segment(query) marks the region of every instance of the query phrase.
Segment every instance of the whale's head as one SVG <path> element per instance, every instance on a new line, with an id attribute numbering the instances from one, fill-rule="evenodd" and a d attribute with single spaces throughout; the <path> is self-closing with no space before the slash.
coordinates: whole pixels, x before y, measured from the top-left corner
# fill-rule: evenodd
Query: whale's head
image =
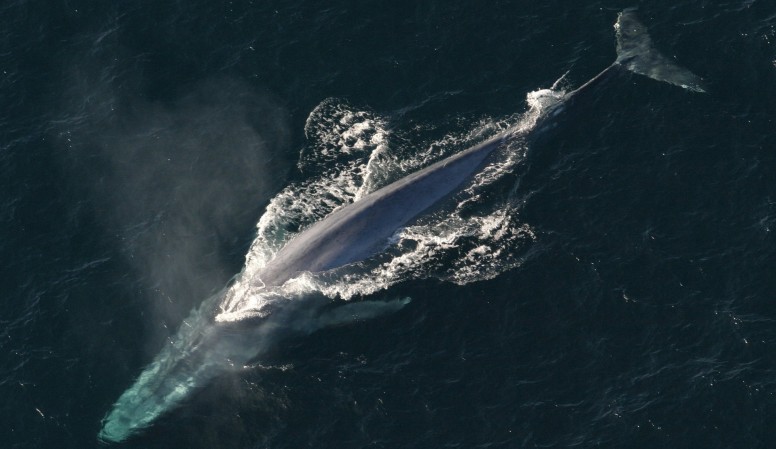
<path id="1" fill-rule="evenodd" d="M 235 362 L 234 355 L 221 350 L 228 348 L 221 342 L 223 331 L 214 325 L 199 326 L 190 329 L 185 322 L 174 340 L 169 341 L 152 363 L 145 368 L 132 386 L 121 395 L 103 421 L 103 425 L 98 437 L 101 441 L 112 442 L 120 442 L 149 425 L 160 416 L 178 404 L 196 390 Z"/>
<path id="2" fill-rule="evenodd" d="M 102 422 L 102 429 L 97 437 L 103 442 L 121 442 L 140 430 L 147 427 L 155 420 L 179 404 L 214 378 L 228 371 L 241 369 L 257 356 L 277 336 L 275 320 L 270 317 L 260 319 L 256 318 L 242 322 L 220 323 L 196 312 L 182 323 L 176 335 L 169 340 L 156 357 L 141 373 L 132 386 L 120 396 Z"/>
<path id="3" fill-rule="evenodd" d="M 325 327 L 341 325 L 397 311 L 409 302 L 408 298 L 392 301 L 359 301 L 351 303 L 341 303 L 318 295 L 293 300 L 283 299 L 272 307 L 264 308 L 261 314 L 246 314 L 239 320 L 219 321 L 214 314 L 201 311 L 214 309 L 211 304 L 201 307 L 182 323 L 175 337 L 168 342 L 157 356 L 142 372 L 133 385 L 120 396 L 104 419 L 98 438 L 105 442 L 121 442 L 152 424 L 155 420 L 178 406 L 192 394 L 226 371 L 242 369 L 279 341 L 290 335 L 308 334 Z"/>

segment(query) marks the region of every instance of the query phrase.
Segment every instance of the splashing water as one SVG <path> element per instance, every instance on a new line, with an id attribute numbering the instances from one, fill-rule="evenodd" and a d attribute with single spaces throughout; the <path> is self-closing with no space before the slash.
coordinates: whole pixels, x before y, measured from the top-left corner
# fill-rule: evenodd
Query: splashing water
<path id="1" fill-rule="evenodd" d="M 272 200 L 257 226 L 257 235 L 247 255 L 244 269 L 226 293 L 219 307 L 218 321 L 234 321 L 266 315 L 276 301 L 316 293 L 345 300 L 374 293 L 406 280 L 430 277 L 462 284 L 491 278 L 518 265 L 520 249 L 536 238 L 530 226 L 519 222 L 516 208 L 511 198 L 483 199 L 489 187 L 514 171 L 524 159 L 527 147 L 521 136 L 532 130 L 546 111 L 558 105 L 565 92 L 554 87 L 529 93 L 527 97 L 528 111 L 499 120 L 481 119 L 471 131 L 449 134 L 420 144 L 421 151 L 392 144 L 387 120 L 369 111 L 357 110 L 336 99 L 326 99 L 313 110 L 306 121 L 305 132 L 310 142 L 302 152 L 298 166 L 305 172 L 318 172 L 317 176 L 287 187 Z M 326 273 L 303 273 L 280 288 L 268 288 L 259 281 L 257 275 L 268 261 L 295 235 L 340 207 L 351 203 L 387 184 L 434 161 L 476 144 L 509 129 L 515 138 L 447 204 L 412 225 L 397 231 L 385 251 L 367 260 Z M 417 142 L 416 129 L 402 132 L 402 142 Z"/>

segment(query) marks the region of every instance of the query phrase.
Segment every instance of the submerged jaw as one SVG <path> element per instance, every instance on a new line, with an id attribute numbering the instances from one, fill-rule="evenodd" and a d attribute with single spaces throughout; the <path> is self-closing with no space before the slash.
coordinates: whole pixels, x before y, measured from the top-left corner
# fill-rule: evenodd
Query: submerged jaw
<path id="1" fill-rule="evenodd" d="M 257 356 L 278 333 L 277 318 L 286 316 L 282 314 L 250 321 L 250 326 L 245 326 L 243 321 L 232 323 L 215 322 L 211 312 L 224 295 L 217 294 L 207 300 L 183 322 L 174 338 L 166 344 L 150 365 L 146 367 L 131 387 L 120 396 L 102 422 L 102 428 L 98 435 L 98 439 L 105 442 L 121 442 L 150 425 L 158 418 L 177 406 L 195 391 L 204 386 L 216 377 L 236 366 L 241 367 Z"/>
<path id="2" fill-rule="evenodd" d="M 169 346 L 163 352 L 156 360 L 143 371 L 132 387 L 124 392 L 116 402 L 111 410 L 103 421 L 103 426 L 98 437 L 102 441 L 117 442 L 123 441 L 137 431 L 149 426 L 154 420 L 177 404 L 204 380 L 212 376 L 206 374 L 207 367 L 195 367 L 185 359 L 185 354 L 179 354 L 180 358 L 174 359 L 164 359 L 161 355 L 170 355 Z"/>
<path id="3" fill-rule="evenodd" d="M 168 343 L 152 363 L 146 367 L 132 386 L 121 395 L 103 421 L 103 426 L 98 436 L 101 441 L 110 442 L 121 442 L 140 430 L 147 427 L 156 419 L 179 404 L 193 392 L 232 366 L 234 362 L 241 362 L 246 353 L 244 348 L 221 326 L 201 321 L 193 328 L 183 325 L 174 342 Z"/>
<path id="4" fill-rule="evenodd" d="M 133 386 L 121 395 L 103 422 L 103 427 L 98 436 L 101 441 L 121 442 L 136 432 L 148 426 L 157 418 L 178 404 L 193 391 L 217 375 L 222 370 L 220 362 L 194 366 L 198 362 L 182 357 L 175 360 L 164 360 L 159 358 L 144 370 Z"/>
<path id="5" fill-rule="evenodd" d="M 152 362 L 142 372 L 132 386 L 123 393 L 103 420 L 98 439 L 105 442 L 121 442 L 152 424 L 155 420 L 179 405 L 194 392 L 225 372 L 237 367 L 244 366 L 258 355 L 281 334 L 282 324 L 294 308 L 286 308 L 285 313 L 277 313 L 269 317 L 232 323 L 215 322 L 210 311 L 221 296 L 217 295 L 206 301 L 183 322 L 174 338 L 168 342 Z"/>

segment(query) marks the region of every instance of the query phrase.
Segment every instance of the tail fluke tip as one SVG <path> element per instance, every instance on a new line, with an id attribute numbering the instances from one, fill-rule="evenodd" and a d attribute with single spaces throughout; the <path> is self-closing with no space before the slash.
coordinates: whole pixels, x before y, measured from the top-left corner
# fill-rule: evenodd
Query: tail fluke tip
<path id="1" fill-rule="evenodd" d="M 706 92 L 705 83 L 701 78 L 676 63 L 659 52 L 654 46 L 645 26 L 639 20 L 636 15 L 636 8 L 628 8 L 619 13 L 617 21 L 614 26 L 617 40 L 617 63 L 635 73 L 678 86 L 694 92 Z"/>

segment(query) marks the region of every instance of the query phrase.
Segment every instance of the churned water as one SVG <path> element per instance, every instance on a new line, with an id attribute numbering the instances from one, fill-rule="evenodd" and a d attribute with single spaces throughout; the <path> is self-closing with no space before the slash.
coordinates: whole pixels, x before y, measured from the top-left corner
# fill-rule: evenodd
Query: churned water
<path id="1" fill-rule="evenodd" d="M 299 334 L 273 344 L 248 366 L 228 370 L 120 446 L 142 448 L 732 447 L 769 447 L 776 436 L 776 142 L 776 7 L 763 0 L 662 2 L 356 2 L 352 1 L 178 2 L 10 1 L 0 6 L 0 244 L 3 299 L 0 303 L 0 446 L 12 448 L 83 448 L 105 446 L 97 437 L 107 412 L 201 302 L 227 287 L 238 289 L 237 274 L 260 266 L 285 241 L 338 206 L 512 126 L 530 126 L 537 91 L 555 86 L 557 92 L 577 87 L 614 62 L 614 24 L 618 11 L 633 6 L 663 54 L 705 79 L 706 93 L 697 93 L 635 75 L 618 76 L 558 117 L 539 139 L 512 145 L 469 185 L 433 213 L 399 233 L 388 253 L 341 274 L 302 277 L 301 284 L 338 302 L 411 300 L 395 312 Z M 245 294 L 217 309 L 233 318 L 257 308 Z"/>

